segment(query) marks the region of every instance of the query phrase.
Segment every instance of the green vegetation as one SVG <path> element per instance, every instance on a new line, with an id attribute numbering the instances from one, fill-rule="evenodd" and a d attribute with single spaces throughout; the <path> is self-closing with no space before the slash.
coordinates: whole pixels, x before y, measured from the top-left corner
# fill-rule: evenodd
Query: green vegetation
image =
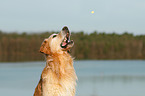
<path id="1" fill-rule="evenodd" d="M 125 33 L 120 35 L 115 33 L 108 34 L 104 33 L 99 33 L 95 32 L 90 34 L 84 34 L 83 32 L 79 32 L 77 33 L 72 33 L 71 39 L 74 40 L 75 44 L 71 52 L 72 56 L 79 60 L 82 59 L 145 59 L 145 35 L 135 36 L 133 34 Z M 44 60 L 44 55 L 43 57 L 41 53 L 39 53 L 39 49 L 41 44 L 44 39 L 49 37 L 53 32 L 35 33 L 30 34 L 26 33 L 19 34 L 17 33 L 5 33 L 1 31 L 0 32 L 0 62 L 22 61 L 39 61 Z"/>

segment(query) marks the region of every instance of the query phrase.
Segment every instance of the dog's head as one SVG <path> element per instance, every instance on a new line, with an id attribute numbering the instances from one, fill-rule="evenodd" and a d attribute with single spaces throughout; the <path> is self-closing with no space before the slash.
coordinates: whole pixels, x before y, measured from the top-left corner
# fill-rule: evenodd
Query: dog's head
<path id="1" fill-rule="evenodd" d="M 70 49 L 71 48 L 72 48 L 74 44 L 73 40 L 70 40 L 70 37 L 71 33 L 70 33 L 68 28 L 66 26 L 64 27 L 63 28 L 60 33 L 56 34 L 53 34 L 48 38 L 44 40 L 40 48 L 40 52 L 46 54 L 46 55 L 50 55 L 54 53 L 60 53 L 64 51 L 69 51 Z"/>

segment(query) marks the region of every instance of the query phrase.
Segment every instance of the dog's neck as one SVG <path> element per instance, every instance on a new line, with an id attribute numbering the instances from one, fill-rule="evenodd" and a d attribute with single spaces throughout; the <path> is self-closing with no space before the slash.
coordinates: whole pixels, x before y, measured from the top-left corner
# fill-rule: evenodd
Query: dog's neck
<path id="1" fill-rule="evenodd" d="M 54 53 L 51 55 L 46 56 L 46 64 L 47 68 L 51 69 L 52 71 L 56 73 L 58 77 L 61 77 L 59 76 L 67 73 L 65 73 L 67 69 L 72 68 L 74 68 L 69 66 L 73 66 L 73 60 L 70 55 L 66 52 L 63 52 L 63 54 L 55 53 Z"/>

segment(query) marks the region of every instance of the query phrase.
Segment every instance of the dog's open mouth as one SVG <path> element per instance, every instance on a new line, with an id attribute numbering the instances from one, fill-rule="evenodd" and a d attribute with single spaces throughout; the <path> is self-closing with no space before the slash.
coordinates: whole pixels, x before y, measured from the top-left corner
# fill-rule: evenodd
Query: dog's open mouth
<path id="1" fill-rule="evenodd" d="M 73 40 L 70 40 L 70 32 L 68 31 L 65 37 L 60 46 L 64 49 L 67 49 L 73 46 Z"/>

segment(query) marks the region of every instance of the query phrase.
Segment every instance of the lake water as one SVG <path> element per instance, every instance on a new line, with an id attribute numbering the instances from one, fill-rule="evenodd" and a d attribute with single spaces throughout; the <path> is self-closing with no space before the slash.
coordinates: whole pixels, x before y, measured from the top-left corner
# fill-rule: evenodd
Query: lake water
<path id="1" fill-rule="evenodd" d="M 101 61 L 93 60 L 95 61 L 89 60 L 91 61 L 75 61 L 74 64 L 76 72 L 78 77 L 77 86 L 77 91 L 76 96 L 145 96 L 145 61 L 139 60 L 132 60 L 134 61 L 128 60 L 114 60 L 116 61 L 109 60 Z M 24 62 L 22 63 L 0 63 L 0 96 L 32 96 L 35 88 L 40 78 L 41 72 L 45 66 L 45 62 Z"/>

